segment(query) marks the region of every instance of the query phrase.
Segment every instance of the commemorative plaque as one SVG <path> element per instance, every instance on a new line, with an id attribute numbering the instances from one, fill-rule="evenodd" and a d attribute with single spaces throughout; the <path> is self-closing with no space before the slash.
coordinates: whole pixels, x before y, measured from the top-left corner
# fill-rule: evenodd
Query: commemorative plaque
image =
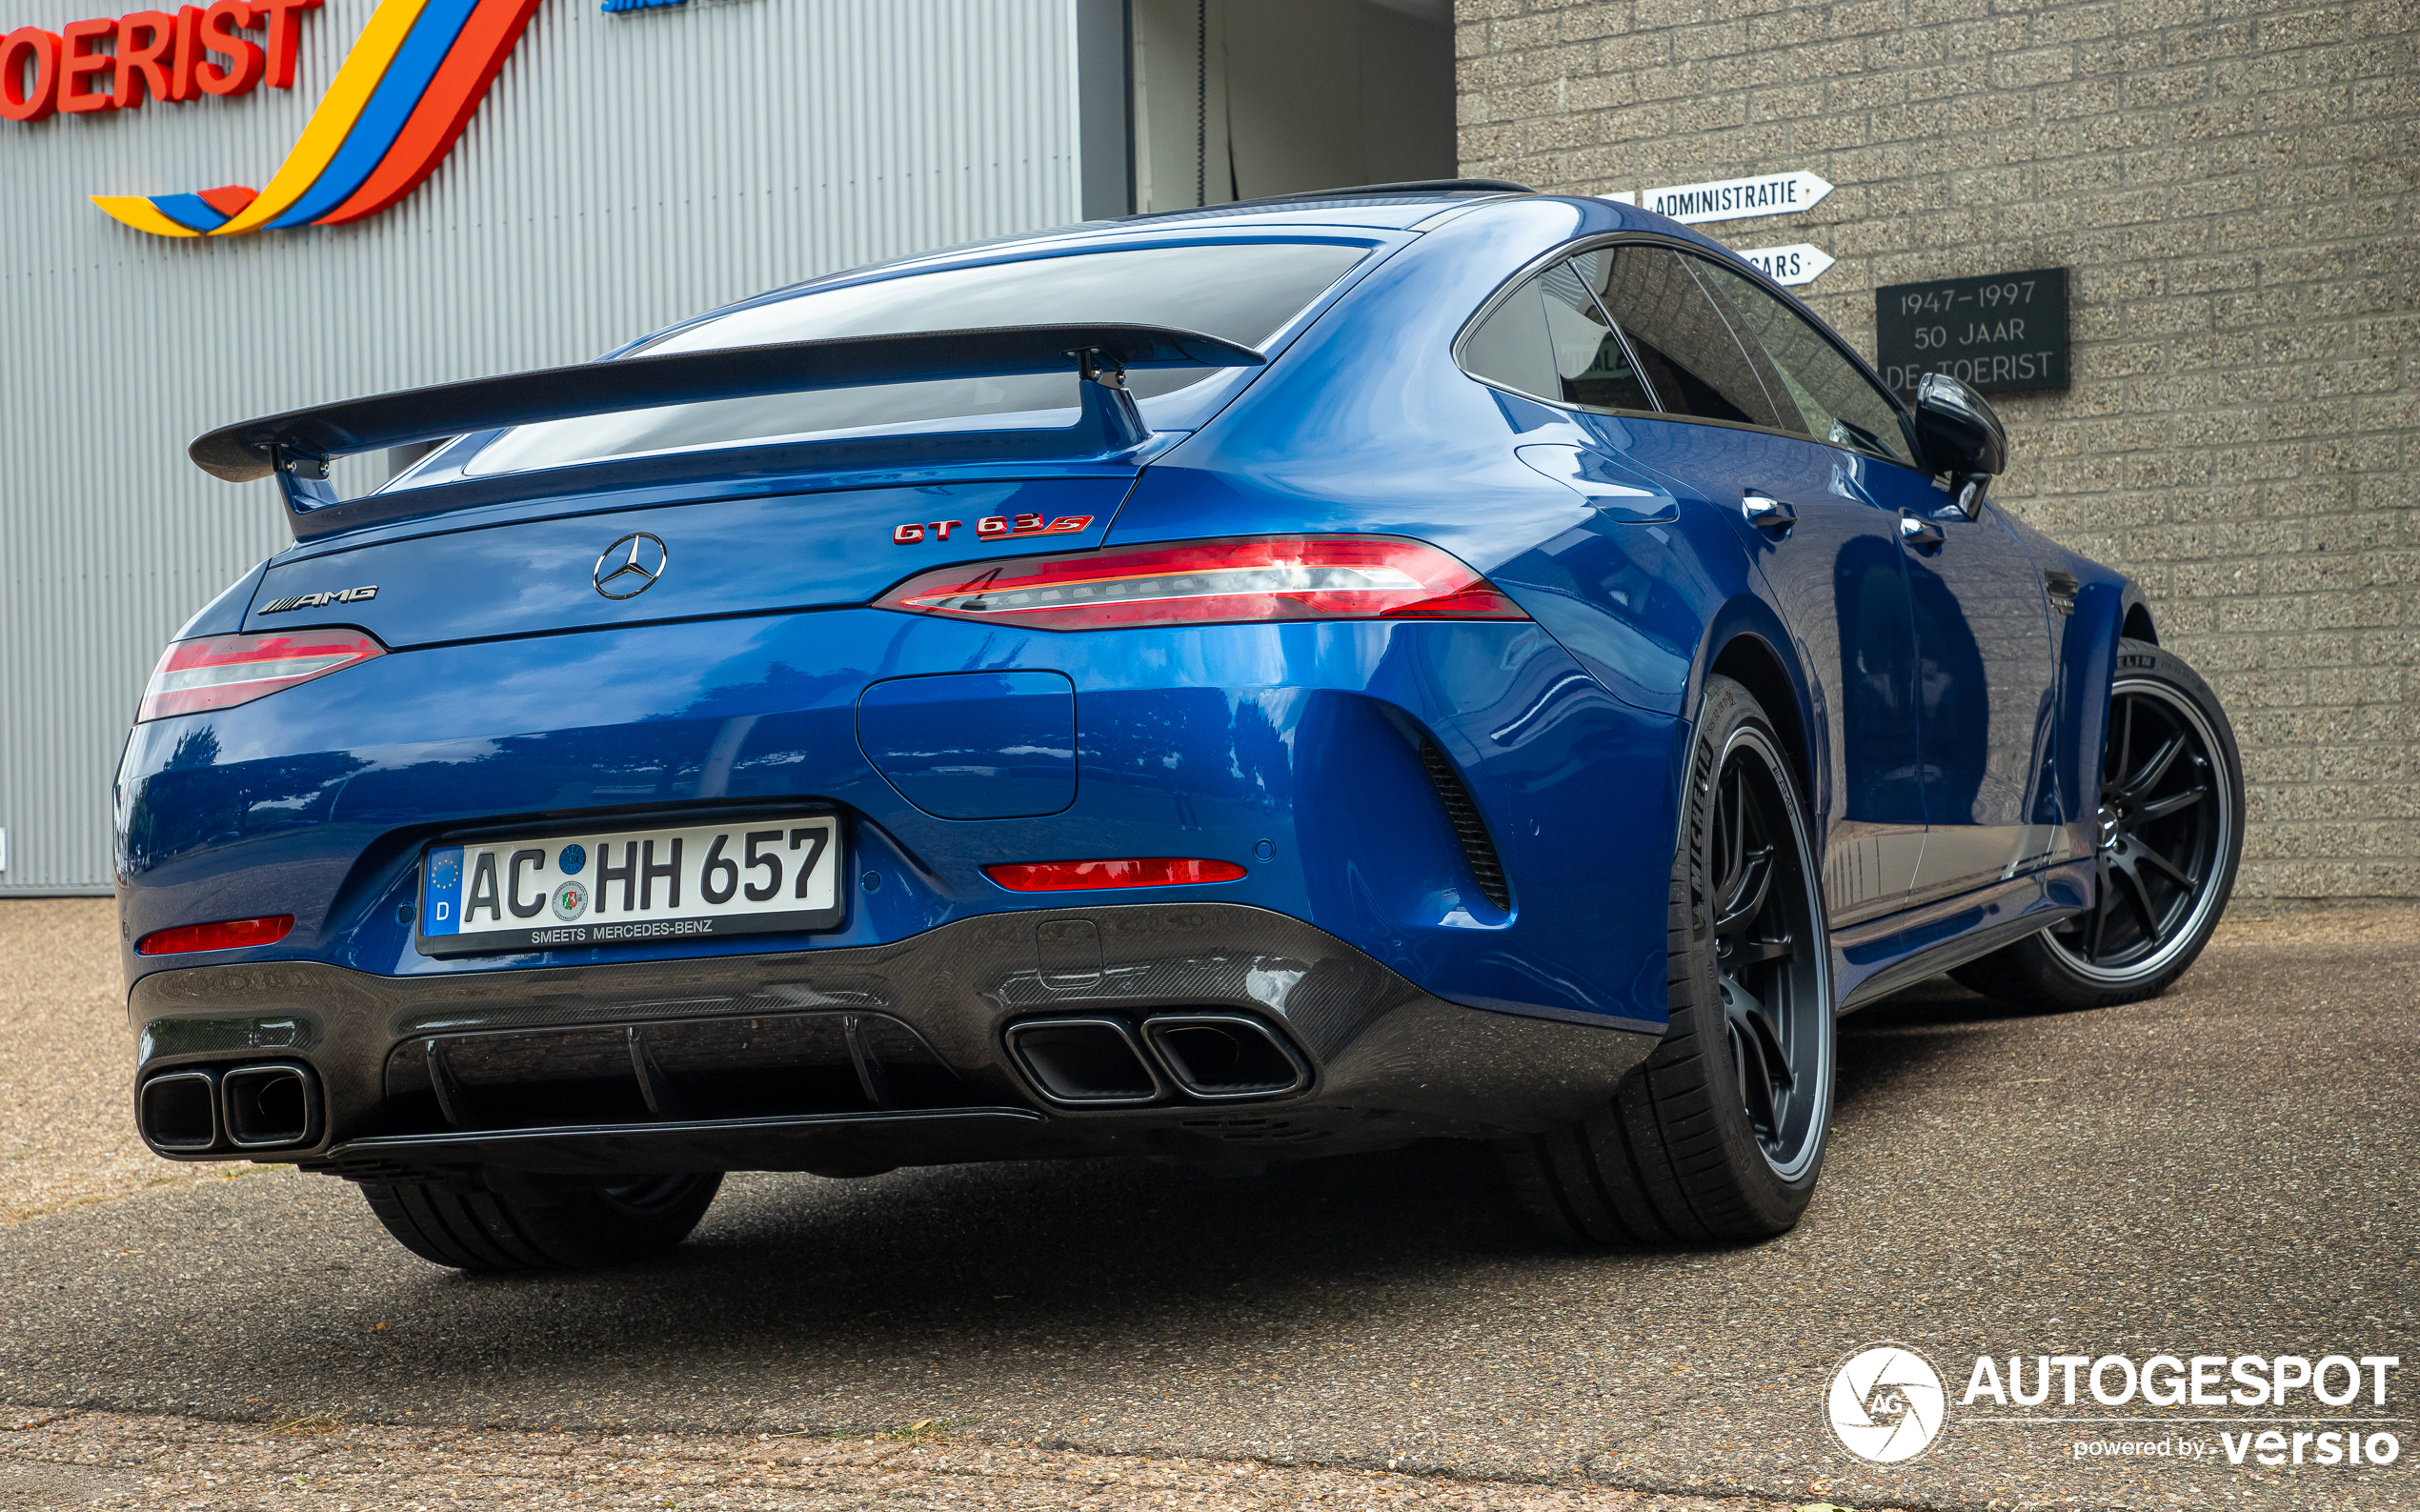
<path id="1" fill-rule="evenodd" d="M 1876 289 L 1876 362 L 1886 384 L 1911 396 L 1924 373 L 1939 371 L 1984 393 L 2065 390 L 2069 384 L 2067 269 L 2061 268 L 1886 286 Z"/>

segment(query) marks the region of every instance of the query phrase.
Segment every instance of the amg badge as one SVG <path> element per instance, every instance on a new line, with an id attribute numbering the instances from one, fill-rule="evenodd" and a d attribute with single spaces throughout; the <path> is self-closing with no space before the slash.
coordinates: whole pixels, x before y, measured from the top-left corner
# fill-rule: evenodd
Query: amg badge
<path id="1" fill-rule="evenodd" d="M 353 603 L 374 599 L 378 592 L 377 585 L 366 585 L 340 591 L 318 593 L 286 597 L 275 600 L 256 612 L 263 615 L 278 614 L 309 608 L 322 608 L 333 603 Z"/>

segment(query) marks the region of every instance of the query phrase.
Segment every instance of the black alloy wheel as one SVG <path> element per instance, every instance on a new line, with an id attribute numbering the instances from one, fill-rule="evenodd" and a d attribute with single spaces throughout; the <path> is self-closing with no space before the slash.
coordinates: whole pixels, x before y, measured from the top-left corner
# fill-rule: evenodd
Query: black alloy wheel
<path id="1" fill-rule="evenodd" d="M 2230 895 L 2243 845 L 2244 794 L 2241 764 L 2230 727 L 2213 692 L 2175 653 L 2147 642 L 2124 640 L 2110 696 L 2097 811 L 2092 827 L 2092 888 L 2087 908 L 2054 926 L 1952 972 L 1958 981 L 2018 1006 L 2069 1008 L 2107 1007 L 2157 996 L 2184 973 L 2213 933 Z"/>
<path id="2" fill-rule="evenodd" d="M 1716 788 L 1712 820 L 1713 935 L 1718 986 L 1742 1107 L 1767 1159 L 1785 1176 L 1795 1171 L 1809 1154 L 1814 1090 L 1826 1080 L 1813 1058 L 1828 1052 L 1829 1036 L 1810 1018 L 1830 1013 L 1821 992 L 1822 970 L 1802 958 L 1813 937 L 1805 860 L 1775 836 L 1781 776 L 1774 753 L 1756 744 L 1738 743 L 1726 756 Z"/>
<path id="3" fill-rule="evenodd" d="M 2122 680 L 2113 690 L 2096 834 L 2096 899 L 2091 911 L 2049 932 L 2049 944 L 2066 954 L 2078 972 L 2119 979 L 2173 948 L 2187 936 L 2198 908 L 2206 908 L 2232 829 L 2214 736 L 2201 713 L 2166 684 L 2139 678 Z"/>
<path id="4" fill-rule="evenodd" d="M 1826 1146 L 1835 1069 L 1832 987 L 1816 866 L 1793 767 L 1768 717 L 1744 686 L 1720 675 L 1708 678 L 1696 733 L 1673 868 L 1667 928 L 1669 1029 L 1652 1054 L 1619 1084 L 1603 1109 L 1563 1129 L 1499 1146 L 1513 1187 L 1535 1220 L 1555 1238 L 1590 1245 L 1702 1243 L 1767 1238 L 1793 1227 L 1811 1197 Z"/>

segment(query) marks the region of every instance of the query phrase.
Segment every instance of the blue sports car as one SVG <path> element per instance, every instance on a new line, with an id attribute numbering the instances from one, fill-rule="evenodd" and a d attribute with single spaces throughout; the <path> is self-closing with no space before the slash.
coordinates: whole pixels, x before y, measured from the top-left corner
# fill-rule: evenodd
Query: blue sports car
<path id="1" fill-rule="evenodd" d="M 142 1137 L 163 1157 L 289 1162 L 353 1180 L 399 1241 L 440 1265 L 499 1270 L 611 1264 L 679 1243 L 734 1168 L 860 1176 L 910 1163 L 1124 1155 L 1230 1169 L 1442 1138 L 1491 1141 L 1539 1220 L 1577 1243 L 1710 1243 L 1785 1231 L 1807 1203 L 1825 1154 L 1837 1016 L 1940 971 L 2024 1004 L 2087 1008 L 2158 994 L 2193 961 L 2224 909 L 2242 846 L 2242 769 L 2226 716 L 2127 579 L 2042 537 L 1990 501 L 2007 443 L 1986 401 L 1937 375 L 1906 403 L 1801 304 L 1704 236 L 1642 210 L 1485 180 L 1324 192 L 1071 227 L 817 279 L 691 320 L 587 365 L 366 398 L 231 425 L 190 448 L 220 478 L 274 478 L 295 538 L 182 629 L 145 691 L 115 787 L 118 885 Z M 418 446 L 424 454 L 371 494 L 340 496 L 332 458 Z"/>

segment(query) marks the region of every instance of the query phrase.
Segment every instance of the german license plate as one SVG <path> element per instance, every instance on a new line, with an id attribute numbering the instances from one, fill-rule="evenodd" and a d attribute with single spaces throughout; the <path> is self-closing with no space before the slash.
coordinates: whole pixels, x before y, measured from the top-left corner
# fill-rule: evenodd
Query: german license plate
<path id="1" fill-rule="evenodd" d="M 583 833 L 431 847 L 423 859 L 417 943 L 424 954 L 438 956 L 824 930 L 842 924 L 844 859 L 838 820 L 829 814 L 736 821 L 706 827 Z"/>

